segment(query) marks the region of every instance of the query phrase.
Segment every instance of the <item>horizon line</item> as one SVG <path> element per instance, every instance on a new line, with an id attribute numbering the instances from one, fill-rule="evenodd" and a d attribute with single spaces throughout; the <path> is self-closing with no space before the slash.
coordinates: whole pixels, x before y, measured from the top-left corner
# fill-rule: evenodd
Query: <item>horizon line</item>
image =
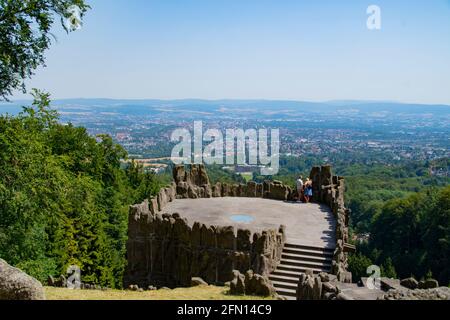
<path id="1" fill-rule="evenodd" d="M 385 103 L 402 104 L 407 105 L 409 104 L 435 106 L 446 106 L 450 107 L 450 103 L 410 102 L 399 101 L 393 100 L 349 99 L 314 100 L 291 99 L 263 98 L 190 98 L 118 98 L 92 97 L 84 98 L 80 97 L 76 98 L 55 98 L 53 99 L 50 97 L 51 102 L 60 102 L 70 100 L 100 100 L 123 101 L 187 101 L 191 100 L 196 101 L 216 102 L 225 101 L 244 101 L 278 102 L 290 102 L 313 103 L 323 104 L 336 103 Z M 23 102 L 32 102 L 34 99 L 10 99 L 10 101 L 0 100 L 0 104 L 11 104 Z"/>

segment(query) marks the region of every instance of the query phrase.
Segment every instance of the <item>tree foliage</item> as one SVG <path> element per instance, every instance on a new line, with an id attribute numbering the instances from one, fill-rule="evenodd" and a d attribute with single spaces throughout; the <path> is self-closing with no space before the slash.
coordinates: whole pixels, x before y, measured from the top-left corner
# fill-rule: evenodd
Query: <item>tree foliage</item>
<path id="1" fill-rule="evenodd" d="M 156 193 L 161 186 L 155 175 L 147 174 L 133 162 L 125 169 L 121 168 L 121 159 L 128 157 L 125 150 L 106 135 L 91 137 L 85 129 L 57 123 L 57 114 L 49 108 L 49 95 L 35 91 L 35 101 L 33 107 L 27 108 L 18 117 L 0 116 L 0 256 L 4 259 L 43 281 L 50 275 L 65 274 L 68 266 L 76 265 L 81 268 L 83 281 L 113 287 L 120 287 L 125 262 L 125 245 L 127 237 L 128 206 Z"/>
<path id="2" fill-rule="evenodd" d="M 71 17 L 71 6 L 78 6 L 81 18 L 88 8 L 84 0 L 26 0 L 22 1 L 14 0 L 0 0 L 0 97 L 6 99 L 16 89 L 22 89 L 25 93 L 25 80 L 33 75 L 34 69 L 45 64 L 44 54 L 51 44 L 51 27 L 58 16 L 61 20 L 62 26 L 68 31 L 66 24 L 62 21 Z"/>
<path id="3" fill-rule="evenodd" d="M 355 253 L 357 254 L 351 254 L 349 257 L 349 266 L 348 268 L 351 273 L 352 271 L 352 277 L 355 279 L 359 279 L 362 277 L 366 277 L 368 276 L 367 269 L 369 266 L 373 265 L 372 261 L 367 257 L 364 255 L 360 253 Z"/>
<path id="4" fill-rule="evenodd" d="M 371 228 L 371 235 L 368 248 L 363 249 L 366 255 L 372 255 L 374 262 L 382 266 L 386 275 L 397 275 L 402 278 L 414 275 L 417 279 L 424 278 L 430 271 L 441 284 L 447 285 L 450 281 L 450 186 L 439 189 L 432 189 L 403 198 L 393 199 L 385 203 L 380 212 L 374 217 Z"/>
<path id="5" fill-rule="evenodd" d="M 445 286 L 450 280 L 449 244 L 450 238 L 450 217 L 448 212 L 450 195 L 449 186 L 450 180 L 448 176 L 433 175 L 433 168 L 442 168 L 447 171 L 450 166 L 450 158 L 445 158 L 431 161 L 406 161 L 396 165 L 377 164 L 369 165 L 360 163 L 350 164 L 344 161 L 333 163 L 334 172 L 345 177 L 346 191 L 346 204 L 351 210 L 351 234 L 366 234 L 370 236 L 369 243 L 358 243 L 358 254 L 350 255 L 349 268 L 355 279 L 367 276 L 366 270 L 369 265 L 374 264 L 380 266 L 383 276 L 394 277 L 408 277 L 412 275 L 419 279 L 426 276 L 429 271 Z M 321 164 L 321 159 L 306 156 L 301 158 L 282 157 L 280 162 L 281 168 L 278 176 L 270 177 L 293 186 L 296 178 L 300 173 L 308 177 L 311 166 Z M 255 180 L 261 182 L 268 177 L 255 176 Z"/>

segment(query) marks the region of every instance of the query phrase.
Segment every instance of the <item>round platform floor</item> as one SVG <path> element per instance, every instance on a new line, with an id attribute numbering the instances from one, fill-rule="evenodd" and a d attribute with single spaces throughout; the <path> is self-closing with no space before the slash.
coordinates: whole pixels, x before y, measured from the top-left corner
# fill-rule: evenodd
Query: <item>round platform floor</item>
<path id="1" fill-rule="evenodd" d="M 324 205 L 287 202 L 258 198 L 224 197 L 222 198 L 188 199 L 178 199 L 170 203 L 164 208 L 163 212 L 178 213 L 192 225 L 196 221 L 209 225 L 230 226 L 237 228 L 248 229 L 254 232 L 270 229 L 277 229 L 281 225 L 286 225 L 286 234 L 288 243 L 331 248 L 335 248 L 335 220 L 329 208 Z M 232 216 L 243 216 L 236 219 Z"/>

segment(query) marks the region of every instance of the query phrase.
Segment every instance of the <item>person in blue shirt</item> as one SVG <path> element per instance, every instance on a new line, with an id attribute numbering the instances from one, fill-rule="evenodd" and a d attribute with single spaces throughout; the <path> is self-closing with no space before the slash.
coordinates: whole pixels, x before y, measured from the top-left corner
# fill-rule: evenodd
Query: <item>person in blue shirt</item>
<path id="1" fill-rule="evenodd" d="M 304 194 L 305 202 L 308 203 L 310 202 L 313 195 L 312 180 L 309 179 L 305 182 L 304 187 Z"/>

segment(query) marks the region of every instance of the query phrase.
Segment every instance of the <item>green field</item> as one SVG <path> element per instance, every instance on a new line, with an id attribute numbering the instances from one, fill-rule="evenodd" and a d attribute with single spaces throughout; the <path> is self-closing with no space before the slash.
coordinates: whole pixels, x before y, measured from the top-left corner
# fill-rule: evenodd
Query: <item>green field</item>
<path id="1" fill-rule="evenodd" d="M 240 174 L 245 180 L 247 182 L 251 181 L 253 179 L 253 175 L 250 171 L 250 173 L 240 173 Z"/>

